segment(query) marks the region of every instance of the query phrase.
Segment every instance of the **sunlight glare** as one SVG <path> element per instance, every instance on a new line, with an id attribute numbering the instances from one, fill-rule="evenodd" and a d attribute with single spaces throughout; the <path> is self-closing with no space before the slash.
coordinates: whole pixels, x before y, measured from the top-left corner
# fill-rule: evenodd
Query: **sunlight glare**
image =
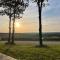
<path id="1" fill-rule="evenodd" d="M 15 25 L 18 29 L 21 25 L 19 22 L 16 22 Z"/>

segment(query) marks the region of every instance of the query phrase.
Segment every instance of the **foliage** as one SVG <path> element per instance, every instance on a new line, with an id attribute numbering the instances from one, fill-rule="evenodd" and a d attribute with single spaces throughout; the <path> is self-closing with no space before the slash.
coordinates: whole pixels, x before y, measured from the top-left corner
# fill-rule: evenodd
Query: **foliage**
<path id="1" fill-rule="evenodd" d="M 15 14 L 15 18 L 19 18 L 21 13 L 22 15 L 24 10 L 25 12 L 25 10 L 28 5 L 28 0 L 27 1 L 25 0 L 1 0 L 0 3 L 0 7 L 4 8 L 2 9 L 4 10 L 0 10 L 0 14 L 5 15 L 6 14 L 8 16 L 12 15 L 10 16 L 13 17 L 14 17 L 14 13 Z M 11 13 L 10 11 L 11 9 Z M 26 2 L 25 3 L 25 1 L 26 1 Z"/>

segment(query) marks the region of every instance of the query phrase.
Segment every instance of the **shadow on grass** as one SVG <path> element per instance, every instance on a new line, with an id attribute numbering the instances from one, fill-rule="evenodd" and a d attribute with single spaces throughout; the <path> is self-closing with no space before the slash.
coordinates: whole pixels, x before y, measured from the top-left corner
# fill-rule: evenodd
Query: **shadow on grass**
<path id="1" fill-rule="evenodd" d="M 49 46 L 47 45 L 43 45 L 41 46 L 39 45 L 34 46 L 37 48 L 49 48 Z"/>
<path id="2" fill-rule="evenodd" d="M 9 53 L 7 52 L 11 52 L 11 48 L 16 45 L 15 43 L 13 44 L 9 43 L 11 44 L 5 43 L 5 46 L 2 53 L 7 54 Z"/>

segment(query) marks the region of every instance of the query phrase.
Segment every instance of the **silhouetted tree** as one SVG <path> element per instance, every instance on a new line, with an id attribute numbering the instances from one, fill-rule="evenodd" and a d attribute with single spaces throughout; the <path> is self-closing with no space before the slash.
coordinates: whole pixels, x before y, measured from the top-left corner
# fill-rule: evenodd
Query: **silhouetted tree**
<path id="1" fill-rule="evenodd" d="M 5 15 L 6 13 L 7 17 L 8 15 L 10 20 L 9 21 L 9 36 L 8 43 L 11 43 L 13 44 L 14 43 L 14 39 L 15 27 L 15 20 L 16 18 L 20 18 L 20 14 L 23 14 L 23 10 L 24 12 L 27 6 L 28 6 L 28 2 L 30 1 L 27 0 L 0 0 L 0 6 L 4 8 L 5 9 L 1 11 L 0 14 Z M 12 41 L 10 42 L 11 34 L 11 18 L 13 20 L 13 24 L 12 33 Z M 25 3 L 24 4 L 24 2 L 25 2 Z"/>
<path id="2" fill-rule="evenodd" d="M 49 1 L 47 0 L 35 0 L 35 2 L 37 2 L 39 15 L 39 36 L 40 46 L 43 46 L 42 37 L 42 24 L 41 20 L 43 20 L 41 18 L 42 14 L 41 16 L 42 10 L 42 6 L 45 6 L 44 1 Z"/>
<path id="3" fill-rule="evenodd" d="M 18 17 L 19 19 L 20 14 L 23 14 L 23 10 L 24 12 L 27 6 L 28 6 L 26 2 L 25 4 L 24 1 L 29 2 L 28 0 L 27 1 L 25 0 L 16 0 L 12 1 L 15 2 L 11 4 L 13 4 L 13 12 L 14 16 L 13 14 L 14 19 L 13 17 L 13 22 L 12 35 L 12 43 L 11 41 L 12 45 L 14 42 L 14 38 L 15 26 L 15 18 Z M 18 16 L 17 17 L 17 15 L 18 15 Z"/>
<path id="4" fill-rule="evenodd" d="M 43 0 L 38 0 L 37 5 L 38 5 L 39 17 L 39 34 L 40 46 L 44 45 L 42 43 L 42 28 L 41 17 L 42 7 L 42 3 L 45 1 Z"/>
<path id="5" fill-rule="evenodd" d="M 8 1 L 6 0 L 1 0 L 0 3 L 0 8 L 1 6 L 4 10 L 0 10 L 0 14 L 5 15 L 5 14 L 8 15 L 10 20 L 9 21 L 9 35 L 8 42 L 6 43 L 10 44 L 11 34 L 11 6 L 9 6 L 9 8 L 7 4 L 9 0 Z M 6 9 L 4 9 L 4 8 L 5 8 Z"/>
<path id="6" fill-rule="evenodd" d="M 39 15 L 39 38 L 40 46 L 43 46 L 42 37 L 42 24 L 41 20 L 43 20 L 41 18 L 42 14 L 41 16 L 42 11 L 42 7 L 46 5 L 45 4 L 44 1 L 48 1 L 49 0 L 30 0 L 36 2 L 37 2 L 38 9 Z M 27 0 L 27 1 L 28 1 L 29 0 Z"/>

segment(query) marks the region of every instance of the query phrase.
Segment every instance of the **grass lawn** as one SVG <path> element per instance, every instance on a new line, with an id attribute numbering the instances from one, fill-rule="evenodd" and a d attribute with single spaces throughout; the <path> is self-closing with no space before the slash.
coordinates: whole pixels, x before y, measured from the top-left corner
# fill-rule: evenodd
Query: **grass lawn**
<path id="1" fill-rule="evenodd" d="M 41 48 L 30 45 L 25 45 L 27 46 L 21 45 L 11 45 L 13 46 L 7 45 L 0 43 L 0 53 L 4 53 L 5 54 L 13 57 L 17 59 L 18 60 L 60 60 L 60 45 L 48 45 L 48 47 L 44 47 L 43 49 L 43 47 Z"/>

